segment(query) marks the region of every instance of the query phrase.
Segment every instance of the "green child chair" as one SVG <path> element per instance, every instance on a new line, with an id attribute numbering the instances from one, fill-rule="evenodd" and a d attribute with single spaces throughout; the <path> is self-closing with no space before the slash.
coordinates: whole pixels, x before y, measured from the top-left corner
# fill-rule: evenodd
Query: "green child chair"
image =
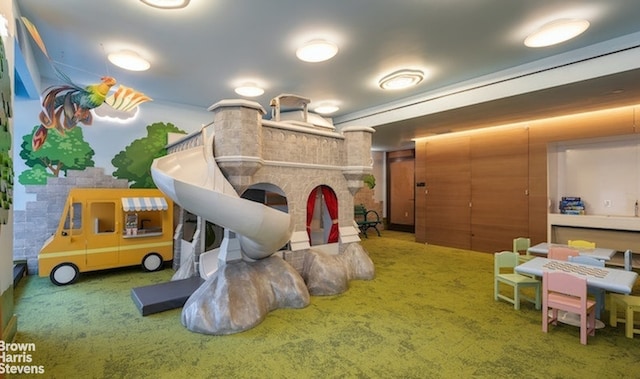
<path id="1" fill-rule="evenodd" d="M 535 308 L 539 310 L 541 306 L 541 284 L 538 279 L 516 273 L 514 269 L 519 264 L 519 254 L 509 251 L 505 251 L 494 254 L 494 300 L 502 299 L 514 305 L 515 310 L 520 310 L 520 300 L 522 299 L 531 302 L 535 304 Z M 499 292 L 500 283 L 513 287 L 513 297 L 506 296 Z M 522 288 L 533 288 L 535 292 L 535 299 L 521 294 Z"/>
<path id="2" fill-rule="evenodd" d="M 522 237 L 517 238 L 513 239 L 513 252 L 520 254 L 519 255 L 519 261 L 522 263 L 528 261 L 535 257 L 530 254 L 528 250 L 531 246 L 530 238 Z"/>

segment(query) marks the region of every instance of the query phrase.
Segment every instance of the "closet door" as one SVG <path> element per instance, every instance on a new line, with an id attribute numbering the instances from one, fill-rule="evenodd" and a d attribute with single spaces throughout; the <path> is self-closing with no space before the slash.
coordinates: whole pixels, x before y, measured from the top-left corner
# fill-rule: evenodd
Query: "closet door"
<path id="1" fill-rule="evenodd" d="M 418 241 L 432 244 L 467 249 L 471 249 L 470 210 L 471 189 L 470 184 L 470 150 L 469 137 L 464 136 L 458 137 L 452 137 L 430 139 L 422 146 L 423 150 L 420 155 L 426 160 L 422 163 L 424 168 L 421 172 L 424 177 L 424 187 L 416 187 L 416 196 L 424 197 L 424 215 L 423 219 L 424 227 L 424 241 Z"/>
<path id="2" fill-rule="evenodd" d="M 528 128 L 512 128 L 495 132 L 479 133 L 471 135 L 471 250 L 485 252 L 493 252 L 512 249 L 512 240 L 517 237 L 528 237 L 529 210 L 528 199 Z"/>

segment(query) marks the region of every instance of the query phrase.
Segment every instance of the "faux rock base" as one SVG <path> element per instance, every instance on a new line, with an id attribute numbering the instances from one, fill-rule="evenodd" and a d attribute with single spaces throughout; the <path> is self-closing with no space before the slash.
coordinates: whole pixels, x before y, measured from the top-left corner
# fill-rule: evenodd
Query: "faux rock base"
<path id="1" fill-rule="evenodd" d="M 225 264 L 199 288 L 194 292 L 184 305 L 182 313 L 182 323 L 189 331 L 217 335 L 226 335 L 247 330 L 259 324 L 271 310 L 282 308 L 304 308 L 310 303 L 309 293 L 302 279 L 296 270 L 281 258 L 276 256 L 249 263 L 242 261 Z"/>
<path id="2" fill-rule="evenodd" d="M 346 292 L 350 280 L 372 280 L 375 274 L 373 262 L 360 244 L 350 244 L 342 254 L 332 255 L 317 250 L 308 250 L 305 256 L 302 276 L 290 265 L 277 255 L 254 262 L 239 261 L 225 264 L 199 288 L 194 292 L 184 305 L 182 313 L 182 324 L 191 331 L 205 334 L 224 335 L 245 331 L 259 324 L 271 310 L 282 308 L 304 308 L 310 303 L 309 295 L 334 295 Z"/>
<path id="3" fill-rule="evenodd" d="M 319 296 L 326 295 L 333 295 L 345 292 L 348 288 L 348 284 L 350 280 L 370 280 L 374 278 L 375 272 L 374 265 L 370 258 L 362 246 L 358 244 L 350 244 L 342 254 L 332 255 L 311 249 L 305 257 L 303 272 L 303 277 L 307 285 L 308 290 L 311 295 Z"/>

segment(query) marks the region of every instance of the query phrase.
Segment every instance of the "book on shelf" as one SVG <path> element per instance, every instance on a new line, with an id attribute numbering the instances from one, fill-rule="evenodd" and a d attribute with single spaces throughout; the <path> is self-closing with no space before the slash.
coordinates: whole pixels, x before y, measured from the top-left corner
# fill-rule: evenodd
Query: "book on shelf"
<path id="1" fill-rule="evenodd" d="M 574 215 L 584 215 L 585 213 L 584 209 L 580 210 L 576 210 L 568 209 L 566 210 L 561 210 L 561 214 Z"/>
<path id="2" fill-rule="evenodd" d="M 562 197 L 559 205 L 560 213 L 564 214 L 581 215 L 585 215 L 585 207 L 583 202 L 580 197 Z"/>

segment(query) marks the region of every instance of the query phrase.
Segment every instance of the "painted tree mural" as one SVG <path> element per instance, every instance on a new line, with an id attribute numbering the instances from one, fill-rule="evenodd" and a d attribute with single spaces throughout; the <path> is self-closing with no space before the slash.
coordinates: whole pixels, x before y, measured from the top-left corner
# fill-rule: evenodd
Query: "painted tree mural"
<path id="1" fill-rule="evenodd" d="M 0 224 L 6 224 L 9 216 L 9 211 L 13 202 L 13 165 L 10 152 L 12 140 L 10 122 L 12 115 L 12 96 L 9 67 L 2 39 L 0 37 L 0 139 Z"/>
<path id="2" fill-rule="evenodd" d="M 114 157 L 111 162 L 116 169 L 112 176 L 121 179 L 127 179 L 130 183 L 130 188 L 157 188 L 150 174 L 150 169 L 153 159 L 166 155 L 167 136 L 169 132 L 187 134 L 170 123 L 154 123 L 147 126 L 147 136 L 134 141 Z"/>
<path id="3" fill-rule="evenodd" d="M 46 141 L 37 151 L 33 151 L 32 144 L 33 133 L 37 131 L 39 125 L 36 125 L 33 129 L 31 134 L 25 135 L 22 142 L 20 156 L 31 169 L 23 171 L 19 177 L 19 182 L 23 184 L 38 185 L 42 185 L 46 184 L 47 177 L 59 177 L 61 172 L 66 176 L 68 170 L 83 170 L 88 167 L 94 167 L 95 163 L 92 158 L 96 153 L 84 139 L 82 128 L 76 128 L 66 131 L 64 135 L 57 133 L 50 133 Z"/>

